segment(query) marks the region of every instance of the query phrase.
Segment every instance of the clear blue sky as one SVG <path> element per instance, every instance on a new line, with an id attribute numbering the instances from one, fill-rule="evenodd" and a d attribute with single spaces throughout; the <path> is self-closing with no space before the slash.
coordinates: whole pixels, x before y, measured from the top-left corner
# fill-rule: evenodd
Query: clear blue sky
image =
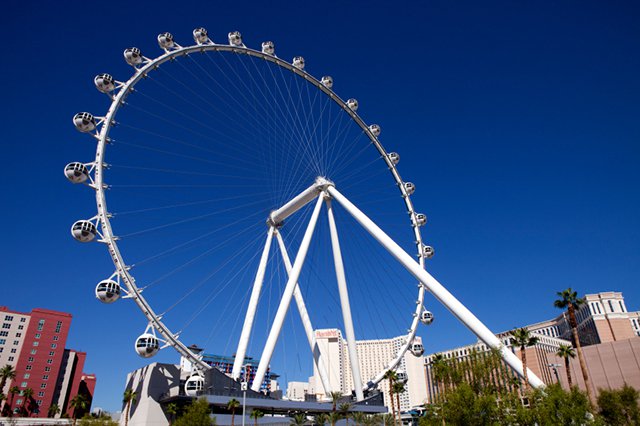
<path id="1" fill-rule="evenodd" d="M 82 246 L 68 236 L 70 223 L 95 211 L 87 192 L 68 184 L 61 173 L 65 163 L 89 157 L 94 142 L 78 135 L 71 125 L 71 115 L 84 109 L 100 113 L 106 101 L 92 86 L 93 75 L 107 71 L 122 79 L 129 73 L 120 52 L 135 44 L 151 55 L 159 53 L 154 37 L 167 30 L 186 43 L 194 26 L 205 26 L 216 40 L 225 40 L 227 31 L 241 30 L 248 45 L 258 48 L 260 41 L 271 39 L 289 56 L 303 54 L 313 75 L 331 71 L 339 95 L 359 98 L 364 119 L 382 124 L 385 144 L 402 155 L 401 174 L 419 186 L 413 202 L 430 217 L 424 235 L 438 250 L 428 269 L 495 332 L 553 317 L 554 292 L 570 286 L 582 293 L 610 290 L 623 291 L 629 309 L 640 310 L 640 200 L 637 189 L 640 183 L 640 8 L 636 2 L 485 2 L 430 1 L 420 4 L 380 2 L 264 3 L 155 2 L 151 3 L 7 2 L 0 19 L 3 27 L 2 178 L 4 207 L 0 212 L 4 282 L 1 304 L 23 312 L 39 306 L 69 312 L 74 315 L 69 347 L 89 352 L 85 371 L 96 373 L 98 382 L 93 406 L 118 410 L 126 372 L 145 364 L 132 352 L 133 341 L 145 324 L 129 302 L 106 307 L 93 300 L 93 285 L 113 271 L 102 245 Z M 432 327 L 420 331 L 429 353 L 475 340 L 430 298 L 437 319 Z M 157 360 L 174 362 L 177 356 L 166 350 Z M 291 372 L 287 379 L 304 378 L 305 371 Z"/>

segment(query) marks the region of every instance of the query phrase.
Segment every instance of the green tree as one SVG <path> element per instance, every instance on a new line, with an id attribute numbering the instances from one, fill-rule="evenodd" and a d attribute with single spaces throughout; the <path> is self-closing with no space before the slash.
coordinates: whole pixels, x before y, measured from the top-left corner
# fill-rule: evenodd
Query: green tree
<path id="1" fill-rule="evenodd" d="M 556 355 L 564 359 L 566 374 L 567 375 L 568 387 L 571 388 L 572 386 L 572 380 L 570 368 L 570 358 L 575 358 L 576 355 L 574 350 L 571 346 L 567 345 L 561 344 L 557 350 Z"/>
<path id="2" fill-rule="evenodd" d="M 47 415 L 49 418 L 53 418 L 54 417 L 61 412 L 61 410 L 57 403 L 54 403 L 49 407 Z"/>
<path id="3" fill-rule="evenodd" d="M 339 419 L 340 421 L 340 415 L 337 411 L 333 411 L 328 414 L 328 419 L 330 423 L 332 426 L 336 424 Z"/>
<path id="4" fill-rule="evenodd" d="M 537 389 L 534 393 L 532 397 L 534 404 L 529 410 L 534 422 L 541 426 L 570 425 L 581 425 L 591 423 L 594 417 L 591 411 L 591 404 L 587 395 L 575 387 L 568 391 L 563 390 L 559 384 L 548 385 L 544 390 Z"/>
<path id="5" fill-rule="evenodd" d="M 292 425 L 299 426 L 303 426 L 307 424 L 307 418 L 305 414 L 303 413 L 296 413 L 290 420 L 290 424 Z"/>
<path id="6" fill-rule="evenodd" d="M 166 405 L 165 410 L 165 411 L 169 418 L 169 425 L 171 426 L 172 422 L 175 420 L 176 416 L 178 413 L 178 405 L 175 403 L 170 403 Z"/>
<path id="7" fill-rule="evenodd" d="M 13 411 L 11 409 L 15 396 L 16 395 L 20 393 L 20 391 L 19 387 L 15 386 L 14 386 L 9 389 L 10 396 L 8 404 L 5 405 L 5 413 L 8 417 L 13 415 Z"/>
<path id="8" fill-rule="evenodd" d="M 393 386 L 393 393 L 395 394 L 396 398 L 396 403 L 398 414 L 398 420 L 401 425 L 401 421 L 402 423 L 401 417 L 400 398 L 400 394 L 404 393 L 406 389 L 405 384 L 406 383 L 400 382 L 395 382 Z"/>
<path id="9" fill-rule="evenodd" d="M 578 333 L 577 329 L 576 310 L 586 303 L 585 298 L 578 298 L 577 293 L 570 288 L 567 288 L 561 292 L 557 292 L 557 295 L 561 298 L 554 301 L 554 306 L 560 309 L 565 309 L 566 307 L 569 317 L 569 323 L 572 331 L 573 343 L 576 349 L 580 365 L 585 386 L 589 401 L 593 401 L 593 396 L 591 392 L 591 387 Z"/>
<path id="10" fill-rule="evenodd" d="M 349 426 L 349 420 L 351 413 L 352 404 L 350 403 L 345 403 L 347 402 L 340 404 L 339 408 L 338 409 L 341 417 L 345 419 L 346 421 L 346 426 Z"/>
<path id="11" fill-rule="evenodd" d="M 13 380 L 16 376 L 16 372 L 13 366 L 7 363 L 4 367 L 0 368 L 0 393 L 4 392 L 4 388 L 7 382 Z M 2 401 L 0 401 L 1 406 Z"/>
<path id="12" fill-rule="evenodd" d="M 231 426 L 234 426 L 235 413 L 236 409 L 240 407 L 241 404 L 237 399 L 233 398 L 228 401 L 227 405 L 227 409 L 231 411 L 232 415 L 231 424 Z"/>
<path id="13" fill-rule="evenodd" d="M 69 403 L 70 407 L 73 408 L 73 424 L 75 425 L 78 418 L 84 415 L 84 414 L 88 409 L 90 405 L 89 401 L 84 394 L 77 394 Z"/>
<path id="14" fill-rule="evenodd" d="M 396 412 L 395 408 L 395 404 L 393 396 L 393 386 L 397 379 L 397 375 L 396 372 L 390 369 L 384 374 L 383 378 L 387 380 L 388 380 L 389 386 L 389 393 L 391 405 L 391 413 L 394 419 L 394 423 L 395 425 Z"/>
<path id="15" fill-rule="evenodd" d="M 332 401 L 332 411 L 336 412 L 337 404 L 342 397 L 343 397 L 342 393 L 338 392 L 331 392 L 329 395 Z"/>
<path id="16" fill-rule="evenodd" d="M 123 394 L 123 402 L 125 405 L 125 426 L 128 426 L 128 422 L 130 418 L 130 411 L 131 405 L 135 403 L 137 399 L 137 393 L 131 389 L 126 389 Z"/>
<path id="17" fill-rule="evenodd" d="M 254 426 L 257 426 L 258 419 L 262 418 L 265 414 L 260 410 L 255 409 L 251 411 L 250 418 L 254 419 Z"/>
<path id="18" fill-rule="evenodd" d="M 78 426 L 118 426 L 118 423 L 113 420 L 107 416 L 102 416 L 95 418 L 87 414 L 83 418 L 78 421 Z"/>
<path id="19" fill-rule="evenodd" d="M 381 422 L 382 426 L 393 426 L 395 423 L 395 417 L 391 414 L 385 414 L 381 416 Z"/>
<path id="20" fill-rule="evenodd" d="M 206 426 L 215 425 L 215 418 L 211 418 L 211 412 L 208 401 L 204 398 L 200 398 L 193 401 L 186 409 L 183 415 L 178 418 L 173 424 L 173 426 Z"/>
<path id="21" fill-rule="evenodd" d="M 323 413 L 320 413 L 315 416 L 314 421 L 316 425 L 323 426 L 328 422 L 328 418 L 327 414 Z"/>
<path id="22" fill-rule="evenodd" d="M 512 338 L 512 343 L 520 348 L 521 358 L 522 358 L 523 372 L 524 386 L 525 394 L 529 389 L 529 384 L 527 367 L 526 348 L 534 345 L 540 340 L 536 337 L 531 335 L 530 331 L 525 327 L 516 329 L 511 332 Z"/>
<path id="23" fill-rule="evenodd" d="M 28 413 L 27 408 L 27 403 L 30 403 L 34 393 L 32 388 L 26 388 L 22 393 L 23 398 L 22 407 L 21 411 L 26 415 Z"/>
<path id="24" fill-rule="evenodd" d="M 367 416 L 362 412 L 355 412 L 352 414 L 352 418 L 354 422 L 355 426 L 361 426 L 365 424 L 367 419 Z"/>
<path id="25" fill-rule="evenodd" d="M 625 384 L 622 389 L 612 390 L 600 390 L 597 401 L 599 413 L 607 425 L 613 426 L 634 425 L 640 425 L 640 407 L 638 402 L 639 396 L 639 392 L 635 389 Z"/>

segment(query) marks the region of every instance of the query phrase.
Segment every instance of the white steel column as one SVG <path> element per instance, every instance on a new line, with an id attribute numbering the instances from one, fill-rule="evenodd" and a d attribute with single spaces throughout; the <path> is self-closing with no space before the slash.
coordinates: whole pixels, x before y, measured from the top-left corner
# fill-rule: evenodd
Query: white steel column
<path id="1" fill-rule="evenodd" d="M 331 199 L 327 197 L 326 201 L 328 218 L 330 230 L 336 276 L 337 280 L 347 343 L 352 373 L 353 380 L 357 401 L 362 401 L 364 398 L 362 384 L 362 380 L 359 365 L 359 359 L 357 353 L 356 343 L 348 292 L 340 246 L 337 230 L 331 204 Z"/>
<path id="2" fill-rule="evenodd" d="M 325 395 L 328 396 L 331 392 L 330 384 L 325 364 L 316 341 L 314 330 L 298 283 L 296 284 L 293 295 L 297 305 L 298 309 L 313 356 L 315 364 L 320 376 Z M 292 266 L 280 232 L 276 231 L 276 236 L 288 275 L 291 273 Z"/>
<path id="3" fill-rule="evenodd" d="M 268 230 L 266 242 L 262 254 L 254 282 L 252 291 L 239 342 L 232 370 L 232 376 L 236 381 L 240 376 L 241 370 L 243 366 L 247 348 L 253 324 L 263 282 L 270 249 L 275 228 L 271 225 Z"/>
<path id="4" fill-rule="evenodd" d="M 310 220 L 304 235 L 292 269 L 290 274 L 271 328 L 268 338 L 261 356 L 259 365 L 253 381 L 251 389 L 258 392 L 263 381 L 279 336 L 297 282 L 308 250 L 312 235 L 316 225 L 323 199 L 319 196 L 317 201 Z"/>
<path id="5" fill-rule="evenodd" d="M 504 361 L 521 376 L 523 376 L 523 365 L 519 358 L 506 347 L 502 343 L 494 334 L 441 284 L 425 270 L 407 253 L 362 212 L 345 197 L 334 187 L 330 186 L 325 190 L 342 205 L 345 209 L 417 279 L 466 326 L 488 346 L 500 351 Z M 544 388 L 544 383 L 528 368 L 528 377 L 532 386 L 536 388 Z"/>

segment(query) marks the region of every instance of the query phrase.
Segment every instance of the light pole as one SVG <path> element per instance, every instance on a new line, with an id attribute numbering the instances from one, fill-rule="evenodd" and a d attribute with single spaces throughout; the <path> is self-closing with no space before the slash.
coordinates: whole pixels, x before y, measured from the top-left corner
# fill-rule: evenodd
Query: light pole
<path id="1" fill-rule="evenodd" d="M 562 366 L 560 364 L 550 363 L 548 365 L 553 371 L 554 373 L 556 378 L 556 382 L 559 383 L 559 377 L 558 373 L 557 368 Z"/>
<path id="2" fill-rule="evenodd" d="M 241 383 L 241 389 L 243 393 L 242 412 L 242 426 L 245 426 L 246 408 L 246 393 L 248 388 L 247 373 L 247 366 L 245 363 L 244 368 L 244 373 L 243 380 Z"/>

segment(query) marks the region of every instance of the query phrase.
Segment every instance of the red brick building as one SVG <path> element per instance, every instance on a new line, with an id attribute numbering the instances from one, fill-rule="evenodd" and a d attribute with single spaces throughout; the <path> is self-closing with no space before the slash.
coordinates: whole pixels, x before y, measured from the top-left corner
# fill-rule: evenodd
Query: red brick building
<path id="1" fill-rule="evenodd" d="M 26 409 L 32 417 L 47 417 L 50 406 L 56 404 L 61 408 L 61 414 L 67 413 L 73 415 L 68 402 L 79 393 L 83 393 L 88 399 L 90 405 L 95 385 L 95 376 L 82 373 L 87 354 L 65 348 L 72 317 L 67 313 L 37 308 L 28 313 L 10 311 L 7 307 L 0 307 L 0 316 L 1 330 L 5 332 L 0 339 L 0 367 L 8 364 L 14 366 L 16 373 L 16 378 L 5 386 L 4 392 L 8 397 L 4 410 L 17 411 Z M 17 387 L 21 393 L 11 395 L 9 389 Z M 31 398 L 25 398 L 24 392 L 28 389 L 32 390 Z"/>

